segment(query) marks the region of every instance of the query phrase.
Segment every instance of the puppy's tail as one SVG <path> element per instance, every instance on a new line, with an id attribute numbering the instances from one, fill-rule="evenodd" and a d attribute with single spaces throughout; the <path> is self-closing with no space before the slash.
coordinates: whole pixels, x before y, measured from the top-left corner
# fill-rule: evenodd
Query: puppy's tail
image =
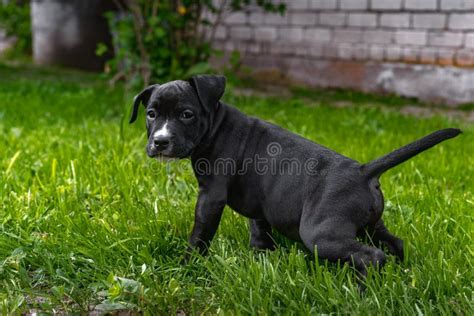
<path id="1" fill-rule="evenodd" d="M 400 148 L 382 157 L 372 161 L 362 166 L 362 172 L 366 174 L 369 177 L 378 177 L 383 173 L 388 170 L 424 151 L 445 140 L 455 137 L 463 132 L 460 129 L 452 128 L 439 130 Z"/>

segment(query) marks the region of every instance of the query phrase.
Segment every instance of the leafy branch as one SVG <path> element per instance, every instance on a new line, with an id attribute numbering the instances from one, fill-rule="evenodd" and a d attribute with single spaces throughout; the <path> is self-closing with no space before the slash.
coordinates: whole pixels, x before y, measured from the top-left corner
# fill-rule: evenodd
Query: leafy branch
<path id="1" fill-rule="evenodd" d="M 168 80 L 172 78 L 185 77 L 211 70 L 208 61 L 214 52 L 211 45 L 215 38 L 217 27 L 229 13 L 244 10 L 250 6 L 257 6 L 266 11 L 283 13 L 285 9 L 284 3 L 273 4 L 271 0 L 225 0 L 219 1 L 201 0 L 114 0 L 119 12 L 110 12 L 107 16 L 114 40 L 115 57 L 108 64 L 108 71 L 113 74 L 113 82 L 122 78 L 132 84 L 148 85 L 152 80 Z"/>

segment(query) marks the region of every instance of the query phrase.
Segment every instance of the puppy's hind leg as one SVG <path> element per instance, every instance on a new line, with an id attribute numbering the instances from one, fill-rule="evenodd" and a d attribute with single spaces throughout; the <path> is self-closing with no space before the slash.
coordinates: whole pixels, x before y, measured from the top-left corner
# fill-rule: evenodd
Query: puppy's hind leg
<path id="1" fill-rule="evenodd" d="M 391 234 L 384 224 L 383 220 L 381 218 L 374 226 L 370 226 L 366 229 L 373 242 L 377 245 L 378 244 L 382 244 L 386 246 L 391 254 L 395 255 L 400 261 L 404 261 L 404 251 L 403 240 Z"/>
<path id="2" fill-rule="evenodd" d="M 313 252 L 316 250 L 319 258 L 328 260 L 332 262 L 341 261 L 351 263 L 362 276 L 366 276 L 368 266 L 381 267 L 385 264 L 386 257 L 382 250 L 361 243 L 356 240 L 357 229 L 356 225 L 345 219 L 330 217 L 315 225 L 311 220 L 302 220 L 300 227 L 300 236 L 306 247 Z"/>
<path id="3" fill-rule="evenodd" d="M 263 219 L 249 219 L 250 231 L 250 246 L 258 250 L 275 250 L 275 244 L 272 238 L 272 230 L 270 224 L 266 220 L 262 218 Z"/>

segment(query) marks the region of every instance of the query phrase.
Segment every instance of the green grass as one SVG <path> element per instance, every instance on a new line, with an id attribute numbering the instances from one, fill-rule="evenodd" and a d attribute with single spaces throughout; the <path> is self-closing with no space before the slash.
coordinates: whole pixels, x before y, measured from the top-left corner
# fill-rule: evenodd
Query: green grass
<path id="1" fill-rule="evenodd" d="M 227 209 L 208 256 L 187 265 L 179 264 L 192 224 L 197 188 L 188 160 L 166 164 L 147 158 L 144 149 L 146 140 L 143 111 L 138 124 L 128 125 L 126 121 L 132 99 L 119 88 L 113 90 L 95 76 L 81 73 L 0 66 L 0 313 L 18 313 L 30 310 L 83 312 L 97 304 L 102 308 L 128 308 L 150 314 L 170 314 L 181 311 L 191 314 L 315 314 L 322 313 L 367 314 L 473 314 L 473 251 L 472 247 L 474 127 L 467 123 L 441 118 L 419 119 L 368 106 L 358 99 L 356 107 L 336 108 L 297 97 L 288 99 L 233 96 L 229 91 L 224 99 L 247 113 L 271 121 L 355 159 L 365 162 L 437 129 L 448 127 L 461 127 L 465 134 L 440 145 L 385 174 L 381 179 L 387 203 L 384 217 L 388 227 L 406 242 L 406 261 L 398 265 L 392 257 L 381 273 L 371 272 L 367 280 L 367 293 L 359 295 L 354 273 L 350 268 L 316 261 L 301 245 L 276 235 L 280 249 L 271 253 L 255 254 L 249 249 L 248 224 L 244 218 Z"/>

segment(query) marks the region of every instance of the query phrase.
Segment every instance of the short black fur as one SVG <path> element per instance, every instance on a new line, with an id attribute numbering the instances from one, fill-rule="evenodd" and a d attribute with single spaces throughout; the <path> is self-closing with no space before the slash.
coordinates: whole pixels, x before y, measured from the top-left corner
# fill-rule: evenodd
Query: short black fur
<path id="1" fill-rule="evenodd" d="M 294 240 L 301 241 L 312 252 L 317 251 L 317 256 L 334 262 L 338 260 L 351 263 L 364 276 L 368 265 L 382 266 L 387 258 L 381 249 L 359 242 L 357 237 L 369 233 L 376 245 L 385 245 L 392 254 L 403 260 L 404 253 L 402 240 L 390 233 L 381 219 L 384 203 L 378 179 L 383 172 L 444 140 L 454 137 L 461 132 L 457 129 L 447 129 L 438 131 L 367 164 L 363 164 L 274 125 L 247 115 L 219 101 L 225 90 L 225 78 L 220 76 L 202 75 L 193 78 L 189 81 L 177 81 L 150 87 L 136 97 L 131 122 L 135 121 L 139 103 L 143 101 L 151 115 L 147 119 L 148 140 L 147 152 L 152 157 L 190 157 L 199 186 L 199 196 L 196 204 L 194 227 L 191 234 L 189 251 L 196 249 L 205 254 L 217 230 L 224 207 L 228 205 L 234 210 L 250 219 L 250 244 L 257 249 L 274 249 L 275 245 L 272 236 L 272 228 Z M 167 146 L 161 146 L 165 133 Z M 183 120 L 182 110 L 188 111 Z M 298 173 L 297 166 L 304 167 Z"/>

